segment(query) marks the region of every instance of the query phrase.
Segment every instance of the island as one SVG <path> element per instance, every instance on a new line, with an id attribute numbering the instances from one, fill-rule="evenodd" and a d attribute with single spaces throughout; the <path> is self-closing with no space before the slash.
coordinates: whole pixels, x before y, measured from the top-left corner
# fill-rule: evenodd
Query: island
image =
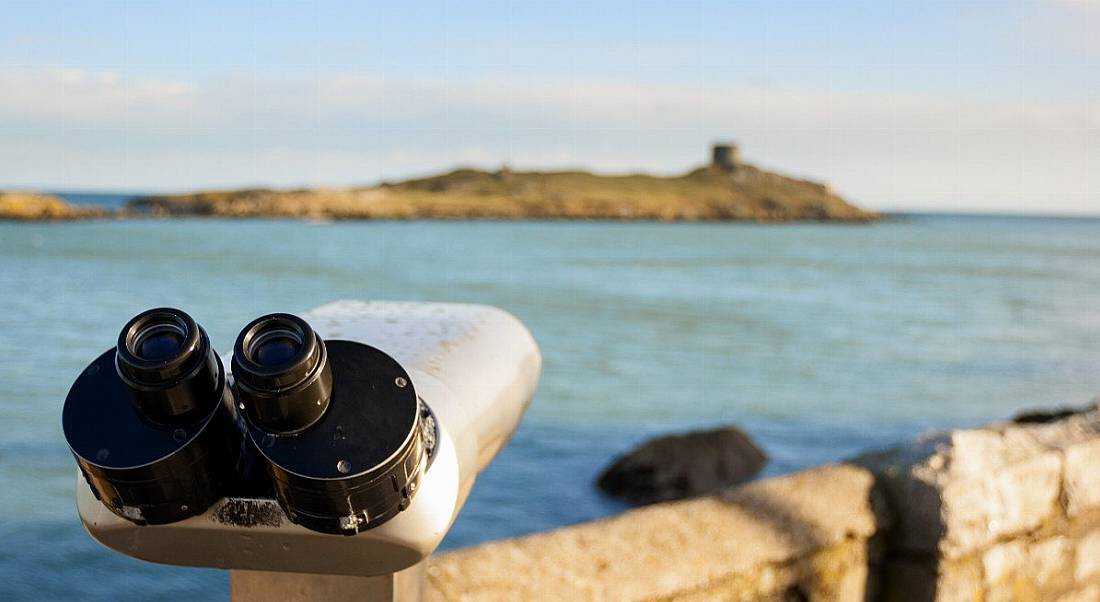
<path id="1" fill-rule="evenodd" d="M 324 220 L 635 220 L 662 221 L 742 221 L 761 222 L 832 221 L 862 223 L 876 220 L 878 215 L 852 205 L 822 183 L 780 175 L 743 162 L 736 144 L 713 145 L 710 164 L 673 177 L 643 174 L 603 175 L 582 171 L 514 171 L 506 167 L 491 171 L 468 168 L 433 176 L 359 187 L 298 189 L 294 190 L 247 189 L 146 196 L 133 199 L 115 217 L 157 217 L 286 218 Z M 0 218 L 11 217 L 0 209 Z"/>
<path id="2" fill-rule="evenodd" d="M 715 145 L 710 164 L 679 176 L 627 175 L 599 175 L 582 171 L 529 171 L 460 169 L 434 176 L 364 187 L 287 190 L 251 189 L 142 197 L 131 202 L 130 210 L 162 216 L 273 217 L 296 218 L 406 220 L 410 219 L 607 220 L 705 221 L 829 221 L 868 222 L 878 217 L 845 201 L 824 184 L 783 176 L 741 162 L 735 145 Z"/>

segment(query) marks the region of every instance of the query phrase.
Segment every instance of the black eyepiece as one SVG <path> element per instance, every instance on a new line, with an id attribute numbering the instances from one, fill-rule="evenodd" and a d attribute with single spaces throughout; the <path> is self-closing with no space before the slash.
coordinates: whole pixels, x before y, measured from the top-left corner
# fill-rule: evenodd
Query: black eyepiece
<path id="1" fill-rule="evenodd" d="M 132 391 L 133 400 L 141 413 L 151 421 L 168 425 L 186 422 L 207 413 L 217 401 L 214 391 L 218 384 L 220 369 L 218 361 L 206 334 L 188 314 L 175 308 L 155 308 L 137 315 L 126 324 L 119 335 L 116 358 L 117 371 Z"/>
<path id="2" fill-rule="evenodd" d="M 238 399 L 252 420 L 272 433 L 286 434 L 298 432 L 315 423 L 326 411 L 332 391 L 333 379 L 325 343 L 304 320 L 291 314 L 277 313 L 263 316 L 253 321 L 242 330 L 235 344 L 232 365 Z"/>
<path id="3" fill-rule="evenodd" d="M 236 418 L 222 365 L 202 328 L 187 314 L 174 308 L 157 308 L 141 313 L 129 321 L 119 334 L 117 347 L 104 353 L 85 369 L 73 385 L 65 403 L 62 420 L 66 438 L 89 485 L 99 500 L 116 514 L 138 524 L 166 524 L 202 513 L 222 495 L 232 476 L 240 444 L 240 434 L 235 425 Z"/>

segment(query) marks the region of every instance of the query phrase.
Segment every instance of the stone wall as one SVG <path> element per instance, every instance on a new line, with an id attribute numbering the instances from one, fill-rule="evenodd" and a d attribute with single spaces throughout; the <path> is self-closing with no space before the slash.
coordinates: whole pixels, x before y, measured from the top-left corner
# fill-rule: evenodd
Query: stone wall
<path id="1" fill-rule="evenodd" d="M 1100 600 L 1100 480 L 1093 475 L 1100 465 L 1100 415 L 1094 410 L 1046 424 L 1000 424 L 930 436 L 884 452 L 743 486 L 718 496 L 645 507 L 615 517 L 439 555 L 428 568 L 427 599 L 453 602 L 471 600 L 894 600 L 942 601 L 1055 600 L 1062 602 Z"/>
<path id="2" fill-rule="evenodd" d="M 997 424 L 978 430 L 962 430 L 917 441 L 912 445 L 856 460 L 871 469 L 896 519 L 888 531 L 883 593 L 886 600 L 994 601 L 999 600 L 1100 600 L 1100 441 L 1100 415 L 1092 411 L 1047 424 Z"/>

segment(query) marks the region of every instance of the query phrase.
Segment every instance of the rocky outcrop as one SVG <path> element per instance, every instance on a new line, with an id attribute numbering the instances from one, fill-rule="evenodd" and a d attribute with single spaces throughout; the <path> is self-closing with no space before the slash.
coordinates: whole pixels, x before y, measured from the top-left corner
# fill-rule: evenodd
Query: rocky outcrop
<path id="1" fill-rule="evenodd" d="M 0 192 L 0 220 L 39 221 L 81 219 L 103 217 L 109 212 L 97 207 L 84 207 L 73 205 L 54 195 L 20 192 Z"/>
<path id="2" fill-rule="evenodd" d="M 820 467 L 787 476 L 754 482 L 711 497 L 647 506 L 612 518 L 439 555 L 429 565 L 427 600 L 567 599 L 572 600 L 798 600 L 863 602 L 872 599 L 926 602 L 1015 600 L 1069 602 L 1100 600 L 1100 414 L 1095 408 L 1048 422 L 1004 423 L 931 435 L 890 450 L 857 458 L 846 464 Z"/>
<path id="3" fill-rule="evenodd" d="M 1087 412 L 1091 408 L 1083 408 L 1061 407 L 1062 408 L 1040 409 L 1028 410 L 1018 413 L 1012 417 L 1011 421 L 1020 424 L 1042 424 L 1066 419 L 1078 414 Z"/>
<path id="4" fill-rule="evenodd" d="M 767 456 L 744 432 L 732 426 L 722 428 L 679 435 L 663 436 L 647 441 L 636 449 L 616 459 L 598 478 L 597 485 L 607 493 L 634 503 L 644 504 L 700 496 L 739 484 L 754 477 L 767 462 Z"/>

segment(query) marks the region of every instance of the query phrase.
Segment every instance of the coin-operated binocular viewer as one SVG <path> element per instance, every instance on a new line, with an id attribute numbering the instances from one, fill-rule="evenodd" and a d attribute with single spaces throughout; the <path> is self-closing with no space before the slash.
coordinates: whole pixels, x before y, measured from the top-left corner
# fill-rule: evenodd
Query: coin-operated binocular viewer
<path id="1" fill-rule="evenodd" d="M 79 466 L 76 497 L 80 518 L 93 539 L 121 553 L 157 563 L 229 569 L 234 600 L 420 599 L 425 561 L 449 530 L 478 475 L 508 441 L 535 391 L 541 367 L 540 353 L 528 330 L 509 313 L 483 305 L 336 302 L 299 316 L 273 313 L 254 320 L 240 332 L 228 363 L 219 358 L 203 329 L 184 312 L 166 307 L 136 315 L 122 330 L 116 347 L 103 353 L 82 372 L 70 390 L 63 411 L 63 430 Z"/>

